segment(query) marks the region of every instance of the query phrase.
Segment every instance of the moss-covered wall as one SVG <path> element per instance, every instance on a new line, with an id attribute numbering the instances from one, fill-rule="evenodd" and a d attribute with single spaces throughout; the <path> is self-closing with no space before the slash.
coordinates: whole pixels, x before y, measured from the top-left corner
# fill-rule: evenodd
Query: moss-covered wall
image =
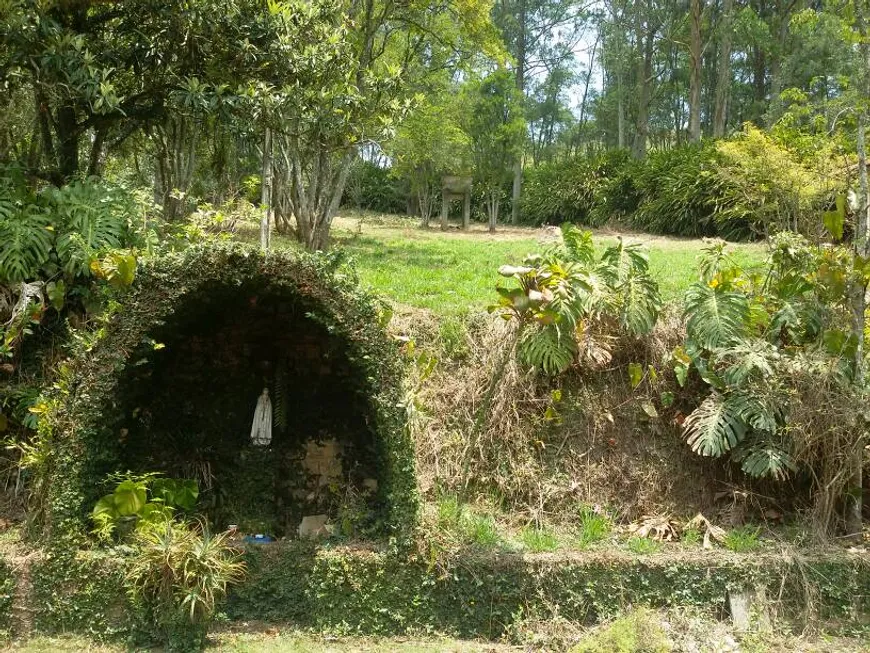
<path id="1" fill-rule="evenodd" d="M 13 565 L 6 560 L 0 559 L 0 633 L 8 632 L 12 624 L 12 615 L 14 595 L 16 587 L 16 582 Z"/>
<path id="2" fill-rule="evenodd" d="M 870 560 L 855 555 L 821 555 L 797 561 L 783 557 L 721 554 L 675 557 L 670 555 L 630 557 L 613 554 L 538 555 L 496 554 L 463 556 L 447 568 L 432 567 L 423 560 L 349 549 L 304 551 L 296 544 L 248 550 L 249 578 L 230 598 L 228 613 L 238 620 L 263 619 L 291 622 L 316 629 L 365 634 L 390 634 L 433 630 L 463 637 L 499 638 L 514 621 L 532 615 L 544 620 L 555 615 L 591 624 L 610 617 L 628 606 L 698 606 L 724 609 L 727 591 L 746 588 L 764 588 L 772 605 L 784 617 L 801 617 L 811 601 L 819 617 L 845 623 L 870 615 Z"/>
<path id="3" fill-rule="evenodd" d="M 189 249 L 142 263 L 132 290 L 115 298 L 111 320 L 75 354 L 50 402 L 41 433 L 49 458 L 44 477 L 47 498 L 45 532 L 54 536 L 86 532 L 88 511 L 107 488 L 106 475 L 129 469 L 198 478 L 206 490 L 203 499 L 219 522 L 237 521 L 244 515 L 252 516 L 252 529 L 262 507 L 265 516 L 283 514 L 285 523 L 272 523 L 276 530 L 290 532 L 304 510 L 321 510 L 338 499 L 308 476 L 304 462 L 309 445 L 337 439 L 341 444 L 342 468 L 350 481 L 375 493 L 368 501 L 371 533 L 407 536 L 416 524 L 417 502 L 412 443 L 406 428 L 401 390 L 402 368 L 395 345 L 385 333 L 381 308 L 373 298 L 359 291 L 354 275 L 334 257 L 284 253 L 263 254 L 246 246 L 230 244 Z M 277 421 L 269 456 L 251 449 L 249 435 L 254 406 L 263 386 L 272 391 Z M 251 496 L 234 496 L 247 482 Z"/>
<path id="4" fill-rule="evenodd" d="M 805 555 L 800 558 L 770 555 L 707 553 L 691 556 L 655 555 L 639 557 L 600 554 L 552 555 L 476 554 L 457 559 L 447 568 L 432 566 L 416 557 L 357 548 L 322 549 L 304 541 L 248 548 L 246 555 L 249 569 L 247 581 L 234 589 L 224 608 L 232 620 L 283 623 L 330 632 L 391 635 L 426 631 L 466 637 L 498 638 L 517 621 L 530 616 L 542 619 L 555 615 L 592 624 L 629 606 L 699 606 L 724 610 L 727 591 L 742 588 L 765 588 L 770 605 L 780 617 L 802 617 L 809 606 L 816 610 L 815 616 L 844 626 L 865 622 L 870 610 L 870 562 L 863 556 L 842 553 Z M 103 637 L 126 633 L 130 625 L 122 582 L 124 559 L 120 552 L 82 551 L 75 554 L 42 556 L 30 569 L 35 628 L 42 632 L 74 631 Z"/>

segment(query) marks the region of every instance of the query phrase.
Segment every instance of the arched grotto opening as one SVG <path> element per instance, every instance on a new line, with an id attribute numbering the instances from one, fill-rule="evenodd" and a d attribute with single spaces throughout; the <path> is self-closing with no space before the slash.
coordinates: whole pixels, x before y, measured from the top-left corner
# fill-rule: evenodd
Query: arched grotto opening
<path id="1" fill-rule="evenodd" d="M 55 428 L 61 450 L 51 483 L 49 521 L 53 528 L 68 518 L 81 525 L 113 474 L 158 472 L 172 478 L 196 479 L 200 488 L 199 508 L 219 530 L 236 524 L 243 532 L 295 537 L 325 531 L 353 536 L 400 532 L 414 523 L 417 503 L 412 448 L 401 409 L 401 367 L 394 344 L 383 330 L 377 302 L 359 291 L 350 274 L 332 258 L 256 252 L 238 245 L 201 248 L 144 263 L 131 293 L 121 297 L 117 313 L 93 348 L 75 357 L 70 369 L 75 390 L 59 407 Z M 252 420 L 265 392 L 271 406 L 269 442 L 252 430 Z"/>

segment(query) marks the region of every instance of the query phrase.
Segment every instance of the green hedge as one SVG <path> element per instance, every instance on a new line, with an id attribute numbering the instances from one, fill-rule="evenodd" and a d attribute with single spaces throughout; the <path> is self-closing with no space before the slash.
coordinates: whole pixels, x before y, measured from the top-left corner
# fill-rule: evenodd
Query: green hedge
<path id="1" fill-rule="evenodd" d="M 564 221 L 594 226 L 613 221 L 647 232 L 690 237 L 717 236 L 738 240 L 757 238 L 786 228 L 817 236 L 821 222 L 821 216 L 837 195 L 845 192 L 847 180 L 830 151 L 825 149 L 811 156 L 796 151 L 773 136 L 747 125 L 744 131 L 726 140 L 715 140 L 650 151 L 644 160 L 632 160 L 626 151 L 620 150 L 529 167 L 526 171 L 521 213 L 523 222 L 534 224 L 558 224 Z"/>
<path id="2" fill-rule="evenodd" d="M 628 606 L 670 607 L 683 606 L 724 607 L 728 590 L 764 587 L 778 617 L 802 617 L 810 599 L 818 617 L 845 626 L 863 621 L 870 610 L 870 561 L 858 555 L 839 553 L 788 557 L 769 554 L 706 553 L 631 557 L 617 554 L 469 554 L 453 561 L 448 567 L 433 566 L 417 557 L 358 548 L 319 548 L 300 541 L 247 548 L 248 579 L 233 590 L 223 609 L 232 620 L 294 624 L 298 627 L 346 634 L 385 635 L 431 632 L 471 638 L 497 638 L 506 633 L 512 624 L 531 615 L 543 619 L 556 615 L 589 624 L 608 618 Z M 124 557 L 111 552 L 81 551 L 75 554 L 46 556 L 31 567 L 36 629 L 41 632 L 82 632 L 98 638 L 130 633 L 132 621 L 122 582 Z"/>
<path id="3" fill-rule="evenodd" d="M 36 631 L 44 633 L 77 632 L 97 638 L 112 637 L 127 633 L 133 622 L 133 612 L 127 597 L 124 581 L 125 564 L 123 555 L 117 551 L 72 551 L 48 550 L 46 555 L 33 563 L 30 570 L 32 586 L 31 600 L 34 613 L 34 627 Z"/>
<path id="4" fill-rule="evenodd" d="M 628 151 L 618 150 L 586 158 L 578 158 L 539 165 L 526 170 L 521 203 L 521 215 L 524 222 L 536 225 L 549 224 L 560 224 L 564 222 L 593 225 L 606 221 L 607 217 L 600 208 L 610 195 L 609 186 L 629 164 Z"/>
<path id="5" fill-rule="evenodd" d="M 369 404 L 368 426 L 376 442 L 380 474 L 377 501 L 381 518 L 377 529 L 384 535 L 406 537 L 416 523 L 418 506 L 412 441 L 406 427 L 402 396 L 403 369 L 396 345 L 384 331 L 382 309 L 373 298 L 359 290 L 354 273 L 342 264 L 340 257 L 276 252 L 265 255 L 248 245 L 226 244 L 194 247 L 142 262 L 132 290 L 116 298 L 111 319 L 91 337 L 77 340 L 77 352 L 66 366 L 41 422 L 39 443 L 48 462 L 41 470 L 40 486 L 46 494 L 43 533 L 54 541 L 69 536 L 81 540 L 87 530 L 89 513 L 103 489 L 107 469 L 117 471 L 123 444 L 118 432 L 120 402 L 117 394 L 119 381 L 127 365 L 134 365 L 155 348 L 149 335 L 182 307 L 185 301 L 219 289 L 252 287 L 301 303 L 305 315 L 345 344 L 346 358 L 354 372 L 355 386 Z"/>
<path id="6" fill-rule="evenodd" d="M 342 201 L 343 206 L 374 211 L 383 213 L 404 214 L 407 210 L 408 206 L 409 184 L 403 180 L 396 177 L 391 168 L 383 167 L 370 162 L 359 160 L 354 164 L 348 177 Z"/>

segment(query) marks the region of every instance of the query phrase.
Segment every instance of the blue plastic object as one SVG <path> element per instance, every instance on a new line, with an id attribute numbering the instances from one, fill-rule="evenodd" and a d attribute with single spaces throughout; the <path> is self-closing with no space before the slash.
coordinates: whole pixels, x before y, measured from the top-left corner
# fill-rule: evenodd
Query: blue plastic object
<path id="1" fill-rule="evenodd" d="M 264 544 L 271 543 L 275 541 L 273 538 L 267 535 L 258 534 L 253 536 L 245 536 L 243 541 L 246 543 L 259 544 Z"/>

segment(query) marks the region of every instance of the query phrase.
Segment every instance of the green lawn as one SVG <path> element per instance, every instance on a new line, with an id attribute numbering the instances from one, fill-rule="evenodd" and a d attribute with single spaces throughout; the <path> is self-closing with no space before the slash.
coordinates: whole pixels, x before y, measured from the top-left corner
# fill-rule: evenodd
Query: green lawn
<path id="1" fill-rule="evenodd" d="M 469 234 L 454 230 L 444 233 L 436 229 L 421 230 L 415 220 L 362 214 L 352 214 L 335 221 L 333 244 L 344 249 L 352 256 L 364 285 L 402 304 L 432 310 L 441 315 L 458 315 L 483 310 L 495 300 L 494 287 L 502 280 L 497 273 L 498 266 L 519 263 L 527 254 L 541 251 L 546 246 L 541 240 L 545 232 L 531 228 L 505 228 L 492 236 L 477 225 Z M 675 239 L 631 234 L 626 239 L 645 243 L 649 250 L 651 268 L 666 300 L 676 300 L 696 277 L 698 256 L 705 243 L 700 240 Z M 757 264 L 763 257 L 764 247 L 757 244 L 736 244 L 731 247 L 735 258 L 743 265 Z M 616 234 L 608 232 L 595 235 L 602 248 L 615 242 Z M 288 238 L 275 237 L 275 246 L 296 246 Z"/>
<path id="2" fill-rule="evenodd" d="M 446 652 L 457 653 L 514 651 L 519 649 L 491 642 L 477 642 L 440 638 L 426 639 L 345 637 L 341 638 L 298 632 L 293 629 L 262 628 L 248 632 L 224 632 L 211 635 L 209 644 L 206 650 L 225 653 L 301 653 L 305 652 L 332 653 L 413 653 L 417 652 L 426 653 Z M 27 640 L 17 640 L 10 642 L 5 650 L 27 653 L 122 653 L 131 649 L 120 644 L 99 644 L 78 635 L 62 635 L 58 636 L 37 636 Z"/>

